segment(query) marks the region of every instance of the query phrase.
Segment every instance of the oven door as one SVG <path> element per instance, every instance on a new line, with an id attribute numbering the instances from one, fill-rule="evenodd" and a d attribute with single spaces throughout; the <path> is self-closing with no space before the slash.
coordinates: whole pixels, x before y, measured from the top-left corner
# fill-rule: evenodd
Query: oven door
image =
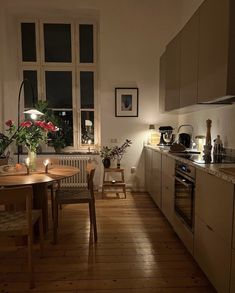
<path id="1" fill-rule="evenodd" d="M 193 230 L 194 214 L 194 183 L 180 174 L 176 173 L 175 180 L 175 198 L 174 205 L 175 211 L 180 218 L 185 222 L 190 229 L 191 230 Z"/>

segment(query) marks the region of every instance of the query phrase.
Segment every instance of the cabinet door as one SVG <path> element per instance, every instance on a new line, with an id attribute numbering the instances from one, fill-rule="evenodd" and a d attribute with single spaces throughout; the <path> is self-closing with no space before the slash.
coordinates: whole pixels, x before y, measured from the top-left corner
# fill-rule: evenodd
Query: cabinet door
<path id="1" fill-rule="evenodd" d="M 181 35 L 179 34 L 167 45 L 166 52 L 166 88 L 165 109 L 167 111 L 173 110 L 179 108 L 180 104 L 179 105 L 180 99 L 180 41 Z"/>
<path id="2" fill-rule="evenodd" d="M 152 152 L 154 152 L 150 149 L 146 147 L 145 150 L 145 181 L 146 189 L 149 194 L 151 194 L 151 182 L 152 166 Z"/>
<path id="3" fill-rule="evenodd" d="M 165 90 L 166 68 L 166 54 L 164 53 L 160 58 L 160 70 L 159 87 L 159 106 L 160 112 L 164 112 L 165 110 Z"/>
<path id="4" fill-rule="evenodd" d="M 159 152 L 155 151 L 153 151 L 152 158 L 152 172 L 151 176 L 152 188 L 152 194 L 151 194 L 154 201 L 158 206 L 161 210 L 162 200 L 161 187 L 161 155 Z"/>
<path id="5" fill-rule="evenodd" d="M 235 291 L 235 251 L 233 248 L 232 252 L 232 256 L 231 271 L 231 280 L 230 289 L 230 293 L 234 293 Z"/>
<path id="6" fill-rule="evenodd" d="M 164 155 L 162 155 L 162 211 L 170 223 L 173 225 L 174 205 L 174 176 L 173 178 L 175 171 L 175 160 L 171 158 Z"/>
<path id="7" fill-rule="evenodd" d="M 198 96 L 198 102 L 202 102 L 210 100 L 216 97 L 223 96 L 226 94 L 227 80 L 228 43 L 229 29 L 229 0 L 205 0 L 199 9 L 200 16 L 199 33 L 200 37 L 199 48 Z"/>
<path id="8" fill-rule="evenodd" d="M 199 12 L 198 10 L 184 27 L 181 33 L 181 61 L 180 72 L 181 76 L 180 81 L 180 107 L 183 107 L 195 104 L 197 103 L 197 89 L 198 67 L 198 55 L 199 33 Z"/>
<path id="9" fill-rule="evenodd" d="M 218 234 L 205 224 L 200 218 L 196 216 L 195 222 L 194 245 L 194 256 L 196 260 L 218 292 L 229 292 L 230 269 L 231 251 L 231 245 L 227 244 L 224 240 L 219 237 Z"/>
<path id="10" fill-rule="evenodd" d="M 197 170 L 196 175 L 196 182 L 195 205 L 195 214 L 199 217 L 219 235 L 226 242 L 231 245 L 232 239 L 232 233 L 233 211 L 233 194 L 234 188 L 233 184 L 209 174 L 202 171 Z"/>

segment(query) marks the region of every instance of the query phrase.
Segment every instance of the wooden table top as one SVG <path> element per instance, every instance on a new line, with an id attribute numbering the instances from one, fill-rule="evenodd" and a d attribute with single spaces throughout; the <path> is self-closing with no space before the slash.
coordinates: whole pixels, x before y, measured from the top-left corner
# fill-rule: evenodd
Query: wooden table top
<path id="1" fill-rule="evenodd" d="M 0 177 L 0 186 L 4 186 L 25 185 L 30 185 L 35 184 L 53 182 L 51 181 L 60 180 L 69 177 L 73 176 L 79 173 L 79 169 L 75 167 L 69 166 L 56 165 L 52 167 L 54 168 L 49 169 L 48 173 L 43 172 L 28 174 L 30 175 L 24 174 L 9 174 L 11 173 L 4 174 L 2 173 Z"/>

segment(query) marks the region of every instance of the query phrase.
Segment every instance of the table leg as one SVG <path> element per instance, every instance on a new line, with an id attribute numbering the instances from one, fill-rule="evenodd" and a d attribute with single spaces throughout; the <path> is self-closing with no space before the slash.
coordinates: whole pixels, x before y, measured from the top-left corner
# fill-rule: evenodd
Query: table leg
<path id="1" fill-rule="evenodd" d="M 34 184 L 33 187 L 33 205 L 35 209 L 40 209 L 42 210 L 42 214 L 43 226 L 44 233 L 47 233 L 48 229 L 48 205 L 47 190 L 47 186 L 45 183 L 42 183 L 38 184 Z"/>

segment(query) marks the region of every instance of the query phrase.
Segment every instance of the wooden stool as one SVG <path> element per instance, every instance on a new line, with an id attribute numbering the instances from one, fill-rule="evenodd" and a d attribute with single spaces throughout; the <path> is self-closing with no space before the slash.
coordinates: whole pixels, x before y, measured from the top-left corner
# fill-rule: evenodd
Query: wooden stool
<path id="1" fill-rule="evenodd" d="M 105 190 L 110 188 L 115 189 L 122 189 L 122 190 L 124 194 L 126 199 L 126 188 L 124 176 L 124 169 L 120 168 L 104 168 L 103 180 L 102 193 L 102 198 L 104 198 L 104 196 Z M 107 174 L 111 174 L 112 173 L 120 174 L 121 176 L 120 180 L 107 180 L 106 177 Z M 117 195 L 120 193 L 116 191 Z"/>

